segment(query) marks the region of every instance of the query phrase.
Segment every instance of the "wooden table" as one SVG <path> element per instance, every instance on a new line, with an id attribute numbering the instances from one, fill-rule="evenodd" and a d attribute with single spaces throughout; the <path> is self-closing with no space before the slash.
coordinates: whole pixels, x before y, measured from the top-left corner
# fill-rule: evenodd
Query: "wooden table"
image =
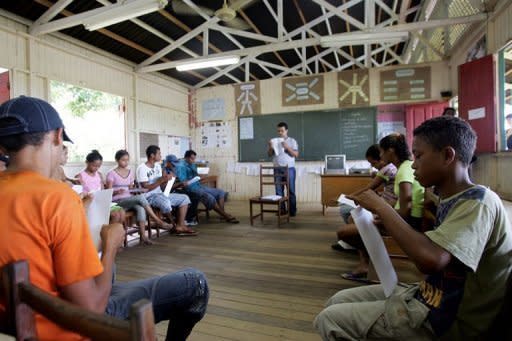
<path id="1" fill-rule="evenodd" d="M 349 194 L 368 185 L 372 181 L 372 177 L 368 175 L 355 174 L 351 175 L 329 174 L 323 174 L 321 177 L 321 197 L 322 209 L 324 216 L 326 207 L 332 207 L 337 206 L 337 199 L 340 194 Z"/>

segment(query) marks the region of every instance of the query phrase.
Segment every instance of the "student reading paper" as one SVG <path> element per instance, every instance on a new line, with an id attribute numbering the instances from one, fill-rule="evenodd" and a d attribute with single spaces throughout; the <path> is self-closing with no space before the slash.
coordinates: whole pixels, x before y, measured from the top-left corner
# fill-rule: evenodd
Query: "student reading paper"
<path id="1" fill-rule="evenodd" d="M 378 216 L 386 230 L 421 271 L 428 276 L 420 284 L 398 286 L 391 297 L 386 298 L 380 285 L 341 290 L 327 301 L 327 306 L 316 318 L 315 325 L 324 340 L 400 339 L 405 340 L 481 340 L 502 307 L 507 280 L 512 270 L 512 245 L 511 226 L 500 198 L 489 189 L 472 183 L 467 172 L 476 144 L 476 134 L 467 122 L 455 117 L 442 116 L 426 121 L 414 130 L 413 152 L 415 159 L 413 166 L 415 176 L 424 187 L 436 186 L 441 200 L 438 208 L 436 225 L 433 230 L 423 233 L 412 228 L 401 215 L 373 191 L 366 191 L 353 198 L 362 206 Z"/>
<path id="2" fill-rule="evenodd" d="M 0 224 L 0 268 L 14 261 L 27 260 L 30 267 L 30 281 L 41 289 L 90 311 L 107 314 L 122 319 L 128 319 L 131 305 L 142 298 L 152 300 L 155 322 L 168 320 L 166 340 L 184 341 L 194 326 L 205 314 L 209 293 L 205 276 L 193 268 L 131 282 L 113 283 L 113 266 L 118 249 L 123 244 L 125 233 L 121 224 L 106 225 L 101 229 L 102 255 L 101 261 L 92 241 L 81 200 L 77 194 L 66 184 L 50 179 L 55 169 L 59 166 L 63 140 L 69 140 L 63 129 L 63 124 L 56 110 L 48 103 L 40 99 L 21 96 L 8 101 L 0 106 L 0 149 L 9 154 L 11 163 L 8 170 L 0 174 L 0 216 L 8 223 Z M 35 321 L 39 340 L 84 340 L 79 335 L 61 328 L 38 314 Z M 4 295 L 0 295 L 0 331 L 6 322 L 6 308 Z"/>

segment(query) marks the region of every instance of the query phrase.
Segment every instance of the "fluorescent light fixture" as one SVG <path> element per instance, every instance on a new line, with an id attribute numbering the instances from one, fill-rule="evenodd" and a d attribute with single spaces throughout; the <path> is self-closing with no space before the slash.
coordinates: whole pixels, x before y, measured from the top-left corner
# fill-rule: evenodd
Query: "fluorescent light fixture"
<path id="1" fill-rule="evenodd" d="M 409 36 L 409 32 L 354 32 L 352 33 L 342 33 L 340 34 L 322 37 L 320 39 L 320 43 L 322 47 L 332 47 L 354 45 L 361 45 L 370 43 L 374 44 L 381 43 L 398 43 L 406 40 Z"/>
<path id="2" fill-rule="evenodd" d="M 182 63 L 177 65 L 176 68 L 179 71 L 185 71 L 197 69 L 207 68 L 219 66 L 237 64 L 240 60 L 240 56 L 224 56 L 226 57 L 208 58 L 200 59 L 192 61 Z"/>
<path id="3" fill-rule="evenodd" d="M 83 25 L 87 30 L 92 31 L 99 29 L 121 22 L 146 14 L 162 9 L 167 5 L 168 1 L 166 0 L 129 0 L 110 5 L 105 10 L 98 14 L 92 16 L 83 20 Z"/>

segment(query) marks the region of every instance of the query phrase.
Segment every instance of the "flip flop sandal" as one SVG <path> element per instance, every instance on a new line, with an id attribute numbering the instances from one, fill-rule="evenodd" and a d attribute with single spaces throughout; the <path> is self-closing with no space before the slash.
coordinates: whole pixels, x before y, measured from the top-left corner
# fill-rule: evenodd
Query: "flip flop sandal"
<path id="1" fill-rule="evenodd" d="M 179 237 L 193 236 L 197 236 L 198 234 L 198 232 L 193 230 L 177 231 L 175 228 L 172 232 L 172 235 Z"/>
<path id="2" fill-rule="evenodd" d="M 227 219 L 227 221 L 228 223 L 237 224 L 241 223 L 239 222 L 240 221 L 235 218 L 235 217 L 231 217 L 233 218 Z"/>
<path id="3" fill-rule="evenodd" d="M 367 277 L 367 273 L 355 273 L 350 271 L 350 272 L 345 273 L 341 274 L 341 277 L 344 279 L 358 282 L 368 284 L 374 284 L 375 282 L 376 281 L 368 280 Z"/>

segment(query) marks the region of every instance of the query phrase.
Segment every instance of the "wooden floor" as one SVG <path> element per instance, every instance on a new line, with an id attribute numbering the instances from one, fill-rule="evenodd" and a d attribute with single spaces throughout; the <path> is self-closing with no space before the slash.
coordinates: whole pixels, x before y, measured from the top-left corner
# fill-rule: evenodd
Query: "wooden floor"
<path id="1" fill-rule="evenodd" d="M 327 298 L 339 290 L 357 285 L 340 277 L 340 273 L 353 269 L 357 262 L 356 256 L 332 251 L 330 246 L 335 240 L 335 232 L 341 221 L 335 208 L 331 209 L 326 216 L 322 216 L 320 205 L 299 206 L 299 214 L 290 224 L 277 228 L 276 217 L 270 216 L 261 224 L 250 227 L 248 216 L 248 202 L 229 202 L 226 209 L 242 221 L 239 225 L 225 224 L 215 217 L 201 223 L 198 228 L 200 236 L 181 238 L 165 235 L 159 238 L 156 245 L 148 247 L 133 246 L 118 255 L 118 281 L 128 281 L 171 272 L 187 267 L 194 267 L 204 272 L 208 278 L 211 294 L 207 315 L 195 328 L 189 340 L 255 340 L 259 341 L 272 340 L 320 340 L 313 327 L 312 322 Z M 167 322 L 157 324 L 159 338 L 163 340 Z"/>

